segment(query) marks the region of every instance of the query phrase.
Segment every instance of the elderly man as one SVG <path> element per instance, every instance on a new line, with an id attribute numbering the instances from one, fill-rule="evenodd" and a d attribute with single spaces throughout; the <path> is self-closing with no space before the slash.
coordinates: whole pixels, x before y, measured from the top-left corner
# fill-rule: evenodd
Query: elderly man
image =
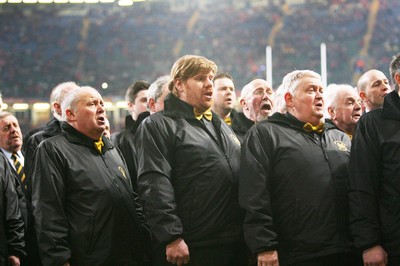
<path id="1" fill-rule="evenodd" d="M 42 141 L 37 148 L 34 160 L 33 177 L 33 190 L 32 203 L 34 208 L 35 226 L 40 254 L 44 266 L 51 265 L 142 265 L 144 253 L 143 249 L 148 241 L 147 232 L 140 206 L 136 200 L 136 195 L 132 190 L 129 174 L 124 160 L 119 152 L 103 134 L 106 124 L 104 103 L 100 94 L 94 89 L 90 87 L 80 87 L 69 93 L 62 103 L 62 134 Z"/>
<path id="2" fill-rule="evenodd" d="M 242 112 L 237 113 L 233 118 L 232 124 L 232 128 L 240 140 L 243 141 L 244 136 L 251 126 L 260 121 L 268 118 L 268 116 L 272 114 L 274 92 L 270 84 L 266 80 L 260 79 L 255 79 L 248 84 L 244 86 L 241 93 L 240 104 L 242 108 Z"/>
<path id="3" fill-rule="evenodd" d="M 213 78 L 217 68 L 215 63 L 201 56 L 187 55 L 177 60 L 171 70 L 170 94 L 165 98 L 163 112 L 158 112 L 145 119 L 138 129 L 135 141 L 138 164 L 138 185 L 146 216 L 156 241 L 154 257 L 156 265 L 186 264 L 216 266 L 245 265 L 244 244 L 241 240 L 242 214 L 237 201 L 237 176 L 239 168 L 240 145 L 230 127 L 217 115 L 211 111 L 213 90 Z"/>
<path id="4" fill-rule="evenodd" d="M 27 216 L 25 196 L 26 190 L 26 177 L 24 169 L 24 165 L 25 159 L 21 149 L 22 147 L 22 133 L 17 119 L 12 113 L 6 112 L 0 112 L 0 150 L 8 160 L 10 167 L 14 177 L 15 177 L 13 182 L 18 193 L 21 212 L 25 222 L 27 222 Z"/>
<path id="5" fill-rule="evenodd" d="M 234 85 L 232 77 L 228 74 L 224 73 L 218 73 L 214 78 L 213 82 L 214 86 L 213 101 L 212 110 L 220 116 L 228 125 L 232 125 L 232 116 L 234 112 L 234 107 L 236 100 L 236 94 Z"/>
<path id="6" fill-rule="evenodd" d="M 383 104 L 384 98 L 391 90 L 389 83 L 389 81 L 383 72 L 375 69 L 371 69 L 366 72 L 358 79 L 357 86 L 358 91 L 363 103 L 364 110 L 362 111 L 365 113 L 378 108 L 381 108 Z"/>
<path id="7" fill-rule="evenodd" d="M 354 131 L 355 126 L 362 114 L 361 104 L 361 99 L 354 88 L 352 86 L 345 84 L 330 84 L 324 93 L 325 108 L 325 112 L 326 122 L 332 124 L 338 129 L 344 132 L 352 138 Z"/>
<path id="8" fill-rule="evenodd" d="M 252 252 L 256 254 L 259 266 L 274 265 L 318 266 L 341 265 L 362 265 L 360 257 L 352 253 L 352 246 L 348 234 L 347 169 L 350 153 L 350 139 L 346 134 L 323 122 L 324 103 L 323 96 L 323 87 L 320 75 L 310 70 L 300 70 L 289 73 L 284 77 L 282 86 L 286 88 L 284 96 L 286 113 L 275 113 L 266 121 L 258 123 L 251 128 L 242 147 L 242 155 L 239 194 L 239 200 L 246 213 L 244 228 L 245 239 Z"/>
<path id="9" fill-rule="evenodd" d="M 156 79 L 150 86 L 147 92 L 147 100 L 148 108 L 150 112 L 150 114 L 153 114 L 164 109 L 164 98 L 169 94 L 168 85 L 170 81 L 170 77 L 169 75 L 165 75 Z"/>
<path id="10" fill-rule="evenodd" d="M 18 195 L 15 190 L 13 183 L 13 179 L 7 159 L 0 153 L 0 210 L 1 208 L 0 217 L 0 265 L 21 266 L 21 258 L 25 256 L 24 247 L 24 222 L 21 216 L 18 203 Z M 4 128 L 0 128 L 1 131 Z"/>
<path id="11" fill-rule="evenodd" d="M 400 185 L 399 181 L 400 171 L 398 159 L 400 155 L 400 98 L 398 89 L 400 82 L 400 54 L 393 58 L 390 65 L 390 71 L 396 90 L 389 93 L 384 99 L 383 108 L 372 111 L 362 116 L 356 128 L 351 151 L 350 169 L 351 173 L 349 198 L 350 204 L 351 231 L 357 247 L 363 251 L 364 264 L 373 266 L 378 265 L 384 265 L 395 266 L 400 265 L 400 202 Z"/>

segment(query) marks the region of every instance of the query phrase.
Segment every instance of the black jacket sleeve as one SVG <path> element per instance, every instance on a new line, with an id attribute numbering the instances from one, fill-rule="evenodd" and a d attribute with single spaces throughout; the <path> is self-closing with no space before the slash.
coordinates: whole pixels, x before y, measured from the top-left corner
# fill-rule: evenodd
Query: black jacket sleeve
<path id="1" fill-rule="evenodd" d="M 272 167 L 272 159 L 266 150 L 271 148 L 262 143 L 257 127 L 253 127 L 246 136 L 242 148 L 241 166 L 239 184 L 239 199 L 240 205 L 246 210 L 244 225 L 244 234 L 246 242 L 250 249 L 254 253 L 259 253 L 263 251 L 273 250 L 277 250 L 277 234 L 274 227 L 273 220 L 270 193 L 268 184 L 270 181 L 271 175 L 270 171 Z"/>
<path id="2" fill-rule="evenodd" d="M 356 246 L 363 250 L 367 249 L 380 243 L 380 228 L 378 200 L 379 195 L 381 174 L 379 142 L 378 137 L 376 133 L 377 125 L 371 124 L 371 120 L 365 119 L 365 117 L 358 122 L 352 144 L 350 159 L 349 202 L 350 214 L 350 227 Z"/>
<path id="3" fill-rule="evenodd" d="M 138 188 L 140 197 L 144 207 L 146 218 L 155 237 L 160 243 L 169 243 L 175 239 L 179 238 L 183 231 L 182 224 L 177 214 L 177 209 L 171 177 L 172 173 L 171 158 L 173 150 L 173 142 L 168 138 L 169 134 L 163 130 L 149 119 L 142 122 L 137 132 L 135 142 L 138 164 Z"/>
<path id="4" fill-rule="evenodd" d="M 36 152 L 32 174 L 33 187 L 32 196 L 33 213 L 35 220 L 35 227 L 39 249 L 42 260 L 44 266 L 49 265 L 62 265 L 71 257 L 71 252 L 68 243 L 68 224 L 64 210 L 65 202 L 65 187 L 63 177 L 63 166 L 59 161 L 60 156 L 58 156 L 57 151 L 47 149 L 46 145 L 39 145 Z"/>

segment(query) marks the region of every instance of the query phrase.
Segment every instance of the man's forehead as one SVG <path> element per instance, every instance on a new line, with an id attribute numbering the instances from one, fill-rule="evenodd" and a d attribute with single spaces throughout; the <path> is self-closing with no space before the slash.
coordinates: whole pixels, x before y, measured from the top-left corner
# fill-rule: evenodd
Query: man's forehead
<path id="1" fill-rule="evenodd" d="M 233 85 L 233 81 L 230 79 L 226 77 L 222 77 L 224 78 L 220 78 L 214 81 L 215 86 L 217 84 L 221 86 L 222 85 L 226 86 L 226 84 Z"/>
<path id="2" fill-rule="evenodd" d="M 16 118 L 12 115 L 9 115 L 5 117 L 1 119 L 0 118 L 0 123 L 4 124 L 8 124 L 16 122 L 18 122 Z"/>
<path id="3" fill-rule="evenodd" d="M 310 76 L 305 76 L 307 77 L 304 77 L 300 80 L 299 85 L 303 85 L 301 86 L 305 87 L 315 86 L 323 88 L 323 86 L 322 82 L 319 78 Z"/>

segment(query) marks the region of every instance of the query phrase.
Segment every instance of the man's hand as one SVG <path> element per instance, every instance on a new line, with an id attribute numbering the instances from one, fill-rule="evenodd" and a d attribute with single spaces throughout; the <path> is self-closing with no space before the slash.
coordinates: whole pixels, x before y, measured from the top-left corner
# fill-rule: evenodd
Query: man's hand
<path id="1" fill-rule="evenodd" d="M 278 255 L 277 251 L 267 251 L 258 254 L 258 262 L 257 266 L 279 266 Z"/>
<path id="2" fill-rule="evenodd" d="M 10 265 L 13 266 L 20 266 L 20 259 L 18 257 L 14 256 L 10 256 L 8 257 Z"/>
<path id="3" fill-rule="evenodd" d="M 387 254 L 383 248 L 379 245 L 373 247 L 363 251 L 363 256 L 364 266 L 386 266 L 388 261 L 387 260 Z"/>
<path id="4" fill-rule="evenodd" d="M 173 264 L 177 264 L 179 266 L 183 265 L 188 263 L 190 258 L 189 254 L 189 250 L 188 247 L 185 242 L 182 238 L 179 238 L 166 246 L 166 251 L 167 261 Z"/>

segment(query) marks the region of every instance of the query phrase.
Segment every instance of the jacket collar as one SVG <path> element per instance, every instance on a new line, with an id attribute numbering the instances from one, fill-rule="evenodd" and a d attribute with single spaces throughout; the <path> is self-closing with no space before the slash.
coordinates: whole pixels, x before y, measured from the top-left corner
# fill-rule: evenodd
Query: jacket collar
<path id="1" fill-rule="evenodd" d="M 198 122 L 196 123 L 200 123 L 201 122 L 195 118 L 194 111 L 193 106 L 192 106 L 185 102 L 180 99 L 171 93 L 165 97 L 164 102 L 164 109 L 162 112 L 165 116 L 173 118 L 180 118 L 188 120 L 193 120 Z M 219 116 L 219 115 L 212 111 L 212 121 L 211 121 L 214 126 L 219 134 L 222 122 L 222 120 Z"/>
<path id="2" fill-rule="evenodd" d="M 63 132 L 66 133 L 67 139 L 72 143 L 74 143 L 86 146 L 92 149 L 97 151 L 94 142 L 98 141 L 87 136 L 77 130 L 66 122 L 61 122 L 61 127 Z M 103 136 L 102 135 L 102 140 L 104 144 L 102 151 L 103 154 L 107 151 L 113 148 L 113 146 L 109 139 Z"/>
<path id="3" fill-rule="evenodd" d="M 255 122 L 249 119 L 241 112 L 237 112 L 234 110 L 233 109 L 231 113 L 232 123 L 232 128 L 237 131 L 239 132 L 246 133 L 251 126 L 255 124 Z"/>
<path id="4" fill-rule="evenodd" d="M 289 113 L 284 114 L 277 112 L 276 112 L 267 120 L 274 123 L 282 124 L 299 129 L 303 131 L 304 131 L 303 127 L 305 124 L 305 122 L 300 121 L 295 117 Z M 336 127 L 333 125 L 325 122 L 324 127 L 325 130 L 329 129 L 333 129 Z"/>
<path id="5" fill-rule="evenodd" d="M 400 120 L 400 98 L 398 92 L 394 91 L 391 92 L 385 96 L 384 101 L 382 113 L 382 117 L 387 119 L 391 119 Z"/>

